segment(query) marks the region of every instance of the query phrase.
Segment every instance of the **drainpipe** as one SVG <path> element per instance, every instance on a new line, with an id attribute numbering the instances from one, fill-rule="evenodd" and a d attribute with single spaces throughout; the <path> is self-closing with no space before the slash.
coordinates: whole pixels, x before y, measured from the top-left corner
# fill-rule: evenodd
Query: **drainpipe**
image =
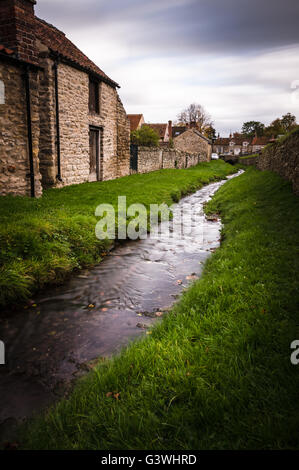
<path id="1" fill-rule="evenodd" d="M 30 67 L 26 66 L 24 75 L 25 79 L 26 102 L 27 116 L 27 124 L 28 144 L 29 156 L 29 160 L 30 174 L 29 172 L 30 179 L 31 193 L 31 197 L 35 198 L 35 182 L 34 167 L 33 156 L 32 133 L 32 129 L 31 110 L 31 106 L 30 85 L 29 68 Z"/>
<path id="2" fill-rule="evenodd" d="M 59 61 L 55 60 L 54 65 L 54 73 L 55 89 L 55 93 L 56 115 L 56 129 L 57 151 L 57 175 L 56 177 L 58 181 L 62 181 L 61 172 L 61 160 L 60 139 L 60 131 L 59 110 L 59 103 L 58 82 L 58 62 Z"/>

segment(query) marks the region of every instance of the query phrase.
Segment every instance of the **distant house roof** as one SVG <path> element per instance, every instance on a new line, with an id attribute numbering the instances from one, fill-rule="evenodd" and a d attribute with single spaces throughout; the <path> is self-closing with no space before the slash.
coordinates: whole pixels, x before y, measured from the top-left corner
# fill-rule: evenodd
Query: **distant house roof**
<path id="1" fill-rule="evenodd" d="M 225 146 L 228 146 L 230 141 L 230 138 L 218 138 L 217 140 L 216 138 L 215 145 Z"/>
<path id="2" fill-rule="evenodd" d="M 252 141 L 252 145 L 267 145 L 270 141 L 272 139 L 267 136 L 256 137 L 258 136 L 254 137 Z"/>
<path id="3" fill-rule="evenodd" d="M 187 127 L 185 126 L 172 126 L 172 136 L 173 138 L 181 134 L 186 131 Z"/>
<path id="4" fill-rule="evenodd" d="M 117 83 L 111 79 L 83 53 L 66 37 L 64 33 L 45 21 L 35 17 L 35 27 L 36 37 L 52 51 L 58 54 L 65 59 L 73 64 L 78 66 L 89 73 L 91 72 L 101 79 L 107 82 L 114 87 L 120 87 Z"/>
<path id="5" fill-rule="evenodd" d="M 130 130 L 132 131 L 136 131 L 134 130 L 138 129 L 138 128 L 143 117 L 143 114 L 129 114 L 127 115 L 130 121 Z"/>
<path id="6" fill-rule="evenodd" d="M 164 139 L 166 133 L 167 127 L 168 129 L 168 124 L 159 123 L 149 124 L 147 123 L 143 125 L 145 125 L 150 127 L 154 130 L 159 134 L 160 139 Z"/>
<path id="7" fill-rule="evenodd" d="M 174 140 L 178 139 L 179 140 L 180 135 L 182 135 L 184 133 L 188 133 L 188 135 L 193 134 L 197 134 L 195 135 L 206 141 L 209 143 L 211 143 L 211 140 L 200 132 L 198 129 L 194 128 L 182 127 L 183 131 L 179 134 L 174 136 Z"/>
<path id="8" fill-rule="evenodd" d="M 241 146 L 246 142 L 250 143 L 251 141 L 251 139 L 250 138 L 237 136 L 238 137 L 233 137 L 232 139 L 228 139 L 232 142 L 234 142 L 235 145 L 239 145 Z"/>

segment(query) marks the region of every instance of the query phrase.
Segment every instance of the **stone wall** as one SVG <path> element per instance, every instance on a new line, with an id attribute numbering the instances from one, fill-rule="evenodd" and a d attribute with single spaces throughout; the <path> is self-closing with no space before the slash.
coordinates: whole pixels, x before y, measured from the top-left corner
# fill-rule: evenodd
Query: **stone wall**
<path id="1" fill-rule="evenodd" d="M 89 144 L 88 93 L 88 75 L 67 65 L 58 63 L 58 91 L 59 109 L 60 131 L 61 173 L 62 183 L 57 185 L 68 185 L 88 181 L 89 177 Z M 57 157 L 54 154 L 53 159 Z"/>
<path id="2" fill-rule="evenodd" d="M 90 181 L 89 126 L 94 126 L 101 129 L 100 158 L 100 176 L 104 181 L 129 174 L 130 156 L 129 142 L 130 138 L 130 124 L 116 89 L 100 81 L 100 114 L 89 113 L 89 74 L 62 63 L 58 64 L 59 116 L 60 121 L 61 183 L 57 179 L 58 170 L 57 163 L 56 101 L 55 99 L 54 62 L 48 57 L 48 52 L 39 45 L 41 70 L 30 72 L 30 84 L 32 115 L 32 129 L 36 195 L 41 195 L 42 187 L 61 186 Z M 0 62 L 0 76 L 5 88 L 5 103 L 0 105 L 0 115 L 1 133 L 0 137 L 1 153 L 0 176 L 0 194 L 30 195 L 29 161 L 25 85 L 23 76 L 24 71 L 20 64 L 9 62 Z"/>
<path id="3" fill-rule="evenodd" d="M 115 89 L 103 82 L 99 83 L 100 91 L 99 95 L 100 99 L 99 114 L 89 112 L 89 78 L 88 74 L 63 63 L 58 63 L 58 88 L 59 106 L 61 169 L 62 182 L 56 181 L 57 169 L 56 122 L 55 115 L 56 111 L 55 100 L 53 61 L 44 56 L 43 63 L 44 69 L 41 82 L 41 143 L 40 154 L 41 170 L 45 186 L 53 185 L 61 186 L 91 181 L 90 170 L 89 126 L 94 126 L 100 129 L 100 179 L 106 180 L 129 174 L 129 164 L 130 158 L 129 141 L 130 135 L 129 122 L 122 104 Z"/>
<path id="4" fill-rule="evenodd" d="M 130 122 L 126 114 L 125 110 L 121 101 L 117 95 L 117 166 L 117 176 L 120 177 L 128 175 L 130 172 Z"/>
<path id="5" fill-rule="evenodd" d="M 46 57 L 40 57 L 40 63 L 43 68 L 40 72 L 39 90 L 40 98 L 40 150 L 39 154 L 40 166 L 40 170 L 42 177 L 42 184 L 44 188 L 50 187 L 56 184 L 56 178 L 58 171 L 56 154 L 57 156 L 56 135 L 56 116 L 55 93 L 54 75 L 53 66 L 53 61 Z"/>
<path id="6" fill-rule="evenodd" d="M 270 145 L 263 150 L 257 161 L 257 167 L 261 170 L 268 170 L 276 172 L 283 178 L 292 182 L 294 193 L 299 194 L 299 129 L 282 139 L 282 140 Z"/>
<path id="7" fill-rule="evenodd" d="M 10 62 L 0 62 L 0 80 L 3 81 L 5 89 L 5 102 L 0 107 L 0 194 L 29 195 L 31 191 L 28 143 L 27 116 L 24 70 L 17 64 Z M 31 97 L 32 133 L 33 154 L 35 179 L 35 192 L 36 196 L 40 195 L 42 191 L 41 187 L 38 156 L 39 148 L 39 99 L 38 90 L 39 80 L 38 73 L 30 71 Z"/>
<path id="8" fill-rule="evenodd" d="M 182 151 L 187 152 L 191 154 L 200 154 L 200 162 L 206 161 L 210 161 L 211 157 L 212 149 L 210 141 L 199 133 L 196 129 L 189 129 L 173 139 L 174 145 L 175 148 Z"/>
<path id="9" fill-rule="evenodd" d="M 174 149 L 168 148 L 138 147 L 138 173 L 145 173 L 161 169 L 186 168 L 197 165 L 200 160 L 200 155 L 196 154 L 191 154 Z"/>
<path id="10" fill-rule="evenodd" d="M 160 148 L 143 147 L 139 146 L 138 149 L 138 173 L 145 173 L 158 170 L 163 168 L 162 163 L 162 158 L 163 150 Z"/>
<path id="11" fill-rule="evenodd" d="M 253 166 L 257 164 L 258 156 L 250 156 L 246 157 L 239 157 L 238 162 L 239 163 L 246 166 Z"/>

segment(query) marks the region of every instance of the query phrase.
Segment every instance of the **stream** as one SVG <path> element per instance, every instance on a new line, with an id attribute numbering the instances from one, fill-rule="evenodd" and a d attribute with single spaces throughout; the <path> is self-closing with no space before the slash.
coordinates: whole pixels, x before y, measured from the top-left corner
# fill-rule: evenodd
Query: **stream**
<path id="1" fill-rule="evenodd" d="M 203 206 L 226 180 L 203 186 L 195 193 L 182 199 L 177 205 L 175 211 L 181 211 L 191 219 L 190 233 L 182 234 L 180 225 L 172 224 L 170 238 L 168 234 L 168 225 L 165 221 L 155 228 L 155 238 L 149 236 L 144 240 L 128 241 L 112 250 L 99 265 L 74 275 L 63 285 L 36 296 L 30 306 L 0 317 L 0 339 L 5 342 L 6 364 L 0 366 L 0 442 L 10 439 L 19 422 L 33 415 L 63 396 L 67 396 L 75 380 L 92 368 L 98 358 L 110 356 L 117 353 L 132 340 L 145 335 L 148 327 L 163 317 L 185 288 L 200 276 L 206 259 L 220 244 L 221 221 L 216 218 L 207 221 L 203 211 Z"/>

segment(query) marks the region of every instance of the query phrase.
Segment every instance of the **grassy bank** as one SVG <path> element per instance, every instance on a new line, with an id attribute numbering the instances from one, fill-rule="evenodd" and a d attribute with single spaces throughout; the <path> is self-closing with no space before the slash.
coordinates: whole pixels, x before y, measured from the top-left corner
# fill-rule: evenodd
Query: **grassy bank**
<path id="1" fill-rule="evenodd" d="M 118 195 L 127 195 L 127 204 L 142 203 L 148 208 L 151 203 L 164 203 L 171 204 L 185 194 L 198 188 L 214 179 L 221 179 L 234 171 L 232 167 L 221 162 L 202 163 L 196 167 L 185 170 L 165 170 L 143 175 L 134 175 L 111 181 L 81 184 L 59 189 L 46 190 L 42 198 L 36 199 L 8 196 L 0 198 L 0 306 L 27 299 L 38 290 L 48 284 L 62 282 L 71 271 L 91 265 L 101 260 L 101 254 L 109 244 L 95 238 L 95 226 L 98 219 L 94 216 L 95 208 L 102 203 L 108 203 L 116 207 Z"/>
<path id="2" fill-rule="evenodd" d="M 114 359 L 102 363 L 78 384 L 70 399 L 61 402 L 44 416 L 36 420 L 26 431 L 23 443 L 26 449 L 140 449 L 299 448 L 298 428 L 299 418 L 298 390 L 299 386 L 299 367 L 290 363 L 290 342 L 299 337 L 297 304 L 299 201 L 291 192 L 290 185 L 272 173 L 263 173 L 251 168 L 246 173 L 224 185 L 207 207 L 210 212 L 221 212 L 224 223 L 222 247 L 209 259 L 202 278 L 187 291 L 174 309 L 144 340 L 134 343 Z"/>

